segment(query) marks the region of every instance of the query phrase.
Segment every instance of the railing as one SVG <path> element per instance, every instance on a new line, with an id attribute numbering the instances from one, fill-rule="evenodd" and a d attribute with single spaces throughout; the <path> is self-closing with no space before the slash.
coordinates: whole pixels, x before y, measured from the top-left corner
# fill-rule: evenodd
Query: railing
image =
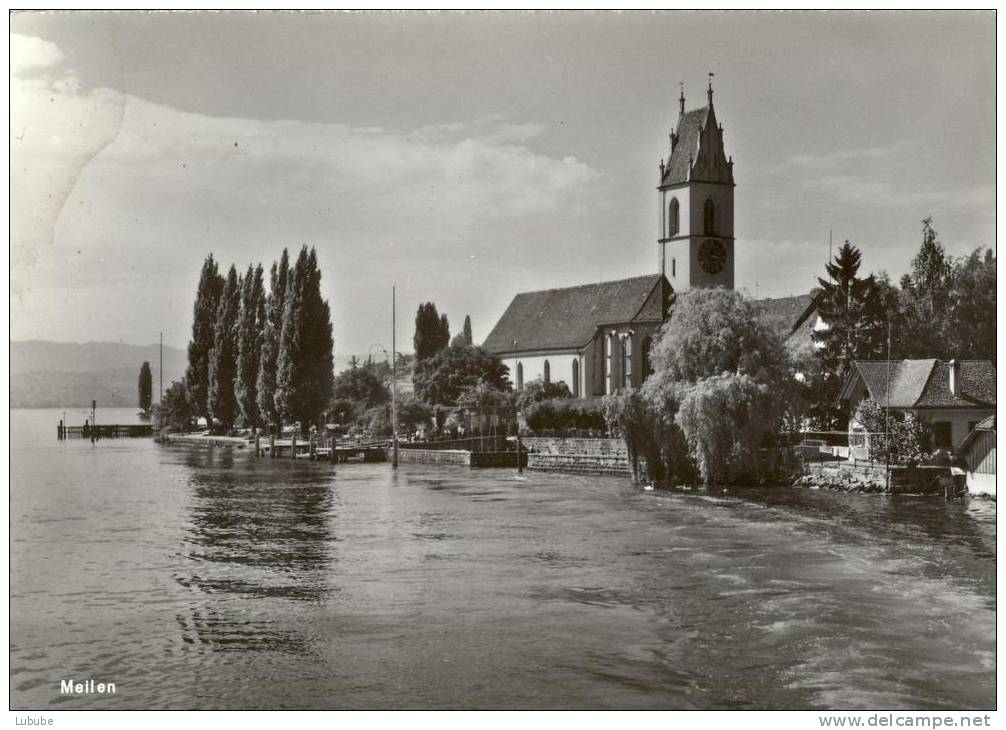
<path id="1" fill-rule="evenodd" d="M 73 426 L 57 426 L 57 440 L 76 439 L 131 438 L 153 437 L 153 428 L 152 424 L 104 425 Z"/>
<path id="2" fill-rule="evenodd" d="M 465 450 L 474 453 L 512 451 L 516 450 L 516 443 L 508 440 L 508 436 L 500 435 L 450 439 L 435 439 L 427 441 L 420 440 L 410 442 L 399 440 L 399 449 L 455 450 Z"/>

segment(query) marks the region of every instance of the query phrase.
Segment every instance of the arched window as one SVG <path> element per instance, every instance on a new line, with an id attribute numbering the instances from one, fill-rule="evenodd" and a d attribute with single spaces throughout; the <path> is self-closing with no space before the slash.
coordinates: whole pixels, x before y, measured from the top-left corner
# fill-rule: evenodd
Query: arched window
<path id="1" fill-rule="evenodd" d="M 679 203 L 676 197 L 670 201 L 668 212 L 668 225 L 667 236 L 670 237 L 677 235 L 679 231 Z"/>
<path id="2" fill-rule="evenodd" d="M 605 379 L 605 394 L 612 394 L 612 355 L 614 335 L 610 334 L 605 337 L 605 363 L 604 367 Z"/>
<path id="3" fill-rule="evenodd" d="M 711 199 L 706 199 L 704 207 L 704 233 L 707 235 L 715 235 L 716 230 L 715 209 L 715 205 Z"/>
<path id="4" fill-rule="evenodd" d="M 550 377 L 550 365 L 548 360 L 544 360 L 543 375 L 544 383 L 548 384 L 551 382 Z"/>
<path id="5" fill-rule="evenodd" d="M 574 397 L 580 397 L 580 388 L 579 365 L 578 360 L 575 358 L 572 362 L 572 377 L 573 385 L 572 392 Z"/>
<path id="6" fill-rule="evenodd" d="M 631 335 L 627 334 L 622 338 L 621 347 L 621 382 L 622 388 L 630 388 L 632 384 L 631 382 L 632 362 L 632 339 Z"/>
<path id="7" fill-rule="evenodd" d="M 650 359 L 650 353 L 652 346 L 652 338 L 648 336 L 643 339 L 641 347 L 642 365 L 641 376 L 644 381 L 652 372 L 652 363 Z"/>
<path id="8" fill-rule="evenodd" d="M 522 363 L 518 363 L 516 371 L 516 377 L 517 381 L 516 385 L 518 391 L 523 389 L 523 368 Z"/>

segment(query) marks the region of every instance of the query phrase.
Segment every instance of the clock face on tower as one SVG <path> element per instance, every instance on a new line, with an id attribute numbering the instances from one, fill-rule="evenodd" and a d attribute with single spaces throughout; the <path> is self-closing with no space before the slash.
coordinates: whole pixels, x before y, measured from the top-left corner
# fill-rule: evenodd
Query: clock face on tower
<path id="1" fill-rule="evenodd" d="M 713 239 L 705 239 L 700 246 L 698 254 L 698 259 L 701 267 L 706 273 L 713 274 L 717 274 L 721 272 L 725 266 L 727 255 L 726 249 L 720 241 Z"/>

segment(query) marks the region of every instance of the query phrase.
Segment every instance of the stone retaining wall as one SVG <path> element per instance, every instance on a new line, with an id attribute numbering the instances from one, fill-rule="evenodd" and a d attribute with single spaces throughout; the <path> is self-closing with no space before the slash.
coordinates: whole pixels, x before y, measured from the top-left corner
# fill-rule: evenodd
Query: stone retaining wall
<path id="1" fill-rule="evenodd" d="M 625 444 L 622 439 L 527 437 L 522 440 L 523 446 L 528 449 L 527 460 L 527 468 L 531 470 L 553 471 L 588 474 L 631 476 L 631 469 Z"/>
<path id="2" fill-rule="evenodd" d="M 471 466 L 471 459 L 472 453 L 464 450 L 422 449 L 408 448 L 410 449 L 399 449 L 399 462 L 426 463 L 446 464 L 464 466 Z"/>

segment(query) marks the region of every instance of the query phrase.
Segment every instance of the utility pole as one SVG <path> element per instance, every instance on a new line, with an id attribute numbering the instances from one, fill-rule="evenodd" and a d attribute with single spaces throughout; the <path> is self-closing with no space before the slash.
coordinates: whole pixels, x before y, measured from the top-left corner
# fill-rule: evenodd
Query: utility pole
<path id="1" fill-rule="evenodd" d="M 158 401 L 159 405 L 163 405 L 163 331 L 160 334 L 160 340 L 159 357 L 160 361 L 159 372 L 159 397 Z"/>
<path id="2" fill-rule="evenodd" d="M 890 431 L 889 427 L 890 409 L 890 374 L 892 365 L 891 358 L 891 324 L 890 315 L 888 312 L 887 345 L 887 375 L 886 394 L 885 427 L 885 491 L 890 494 Z"/>
<path id="3" fill-rule="evenodd" d="M 521 453 L 522 448 L 520 431 L 519 406 L 515 404 L 515 417 L 516 437 L 517 459 L 517 468 L 518 474 L 522 473 L 523 469 Z M 518 344 L 518 339 L 513 339 L 515 361 L 514 374 L 514 385 L 516 391 L 517 385 L 517 374 L 519 365 Z"/>
<path id="4" fill-rule="evenodd" d="M 396 346 L 396 289 L 393 285 L 392 338 L 392 416 L 393 438 L 393 452 L 392 465 L 394 469 L 397 469 L 399 460 L 398 447 L 397 409 L 397 369 Z"/>

